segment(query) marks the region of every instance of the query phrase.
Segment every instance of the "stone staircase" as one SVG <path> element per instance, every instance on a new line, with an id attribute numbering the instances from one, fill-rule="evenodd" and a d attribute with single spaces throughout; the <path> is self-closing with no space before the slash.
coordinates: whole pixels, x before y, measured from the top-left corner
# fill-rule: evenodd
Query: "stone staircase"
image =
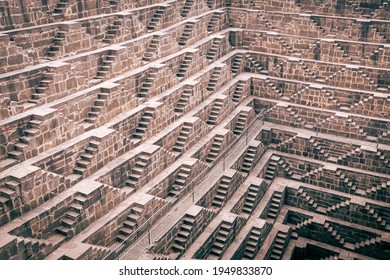
<path id="1" fill-rule="evenodd" d="M 292 95 L 288 98 L 286 97 L 282 99 L 286 99 L 286 101 L 290 101 L 289 100 L 296 102 L 294 103 L 299 103 L 299 101 L 301 98 L 303 96 L 307 94 L 308 94 L 309 88 L 308 86 L 304 86 L 303 88 L 297 91 Z"/>
<path id="2" fill-rule="evenodd" d="M 142 140 L 145 136 L 149 125 L 152 120 L 153 120 L 155 112 L 154 109 L 146 109 L 143 113 L 135 130 L 132 136 L 134 140 L 135 139 L 139 139 Z"/>
<path id="3" fill-rule="evenodd" d="M 155 31 L 156 27 L 160 24 L 162 23 L 163 16 L 165 12 L 166 8 L 167 7 L 161 6 L 159 7 L 158 7 L 154 14 L 147 25 L 147 32 L 151 32 Z"/>
<path id="4" fill-rule="evenodd" d="M 230 185 L 230 178 L 224 176 L 220 180 L 217 188 L 216 195 L 214 196 L 211 204 L 213 207 L 222 208 L 225 203 L 226 203 L 229 189 Z"/>
<path id="5" fill-rule="evenodd" d="M 233 102 L 238 103 L 239 103 L 244 94 L 245 86 L 246 85 L 243 81 L 239 81 L 236 86 L 231 99 L 232 99 Z"/>
<path id="6" fill-rule="evenodd" d="M 100 141 L 96 139 L 91 139 L 93 140 L 90 140 L 87 147 L 77 160 L 75 168 L 73 169 L 73 173 L 76 174 L 83 176 L 87 170 L 89 165 L 91 164 L 92 159 L 97 152 L 98 152 L 99 146 L 101 142 Z"/>
<path id="7" fill-rule="evenodd" d="M 240 134 L 244 131 L 245 127 L 248 117 L 248 112 L 244 111 L 245 112 L 241 112 L 238 116 L 233 129 L 233 133 L 236 135 L 242 135 Z"/>
<path id="8" fill-rule="evenodd" d="M 305 121 L 299 114 L 298 111 L 293 108 L 294 107 L 289 106 L 287 109 L 287 112 L 288 110 L 290 116 L 293 118 L 294 122 L 294 126 L 299 127 L 304 127 L 306 122 Z"/>
<path id="9" fill-rule="evenodd" d="M 254 165 L 254 161 L 257 151 L 257 150 L 255 147 L 251 146 L 249 146 L 245 153 L 245 156 L 244 156 L 240 171 L 249 174 Z"/>
<path id="10" fill-rule="evenodd" d="M 279 36 L 277 37 L 275 37 L 277 42 L 281 45 L 286 52 L 284 55 L 295 56 L 301 56 L 301 54 L 296 52 L 294 48 L 289 45 L 283 38 L 284 37 Z"/>
<path id="11" fill-rule="evenodd" d="M 69 206 L 68 210 L 60 221 L 61 225 L 60 226 L 56 228 L 56 232 L 66 237 L 72 237 L 74 234 L 74 230 L 76 226 L 76 224 L 80 222 L 82 218 L 82 216 L 84 209 L 85 204 L 87 200 L 87 196 L 81 193 L 76 193 L 76 194 L 72 202 Z"/>
<path id="12" fill-rule="evenodd" d="M 331 238 L 335 240 L 339 245 L 344 246 L 345 242 L 345 240 L 338 232 L 334 227 L 327 222 L 324 225 L 324 227 Z"/>
<path id="13" fill-rule="evenodd" d="M 247 213 L 245 214 L 251 215 L 252 213 L 255 209 L 256 199 L 258 195 L 260 190 L 260 186 L 255 185 L 251 185 L 248 189 L 245 195 L 245 198 L 243 204 L 242 212 Z"/>
<path id="14" fill-rule="evenodd" d="M 287 241 L 288 234 L 284 232 L 280 231 L 278 231 L 272 247 L 270 258 L 270 260 L 281 260 L 283 256 L 284 252 L 284 249 L 287 244 L 286 245 Z"/>
<path id="15" fill-rule="evenodd" d="M 143 61 L 150 62 L 157 53 L 160 42 L 159 37 L 161 36 L 154 35 L 145 52 L 143 57 L 142 58 Z"/>
<path id="16" fill-rule="evenodd" d="M 218 83 L 218 81 L 221 75 L 223 69 L 221 68 L 223 67 L 215 67 L 212 72 L 210 76 L 210 78 L 208 84 L 206 88 L 207 90 L 213 92 L 215 89 Z"/>
<path id="17" fill-rule="evenodd" d="M 347 188 L 352 192 L 356 191 L 357 189 L 356 185 L 354 185 L 354 183 L 351 179 L 347 177 L 346 173 L 341 170 L 337 170 L 335 174 L 339 179 L 339 185 L 340 185 Z"/>
<path id="18" fill-rule="evenodd" d="M 112 70 L 113 65 L 116 57 L 111 50 L 109 50 L 107 55 L 103 58 L 100 64 L 96 75 L 95 78 L 96 79 L 102 80 L 106 78 L 106 77 Z"/>
<path id="19" fill-rule="evenodd" d="M 260 239 L 261 233 L 259 229 L 255 227 L 253 227 L 250 231 L 248 235 L 248 239 L 243 250 L 242 260 L 252 260 L 255 258 L 258 251 L 260 247 Z"/>
<path id="20" fill-rule="evenodd" d="M 375 222 L 379 225 L 385 229 L 390 230 L 390 226 L 384 217 L 377 212 L 371 205 L 367 204 L 366 204 L 364 209 L 365 209 L 370 216 L 375 219 Z"/>
<path id="21" fill-rule="evenodd" d="M 375 156 L 376 159 L 378 160 L 390 170 L 390 157 L 386 155 L 383 151 L 378 151 Z"/>
<path id="22" fill-rule="evenodd" d="M 207 26 L 207 30 L 209 34 L 214 32 L 214 29 L 220 19 L 221 15 L 220 13 L 214 13 L 209 22 Z"/>
<path id="23" fill-rule="evenodd" d="M 354 249 L 356 250 L 366 248 L 370 246 L 376 246 L 381 244 L 382 240 L 382 238 L 380 237 L 374 237 L 358 242 L 357 241 L 354 245 Z"/>
<path id="24" fill-rule="evenodd" d="M 300 222 L 294 226 L 293 227 L 294 232 L 298 232 L 303 229 L 306 228 L 312 224 L 313 220 L 313 218 L 311 217 L 307 217 L 309 218 L 305 218 Z M 295 236 L 296 238 L 296 235 Z"/>
<path id="25" fill-rule="evenodd" d="M 213 39 L 212 44 L 206 55 L 206 58 L 210 61 L 214 60 L 217 54 L 222 42 L 222 38 L 221 38 L 218 37 Z"/>
<path id="26" fill-rule="evenodd" d="M 39 104 L 41 99 L 42 101 L 46 96 L 50 94 L 50 85 L 54 83 L 54 73 L 49 72 L 45 72 L 42 79 L 39 83 L 38 86 L 34 88 L 35 93 L 32 93 L 31 97 L 28 101 L 29 103 L 38 104 Z"/>
<path id="27" fill-rule="evenodd" d="M 269 210 L 268 208 L 267 218 L 272 219 L 276 219 L 282 206 L 284 198 L 284 194 L 282 192 L 276 191 L 275 191 L 272 196 L 270 203 Z"/>
<path id="28" fill-rule="evenodd" d="M 186 167 L 181 167 L 174 181 L 170 191 L 168 192 L 167 197 L 166 199 L 174 204 L 179 200 L 177 199 L 179 199 L 177 195 L 187 186 L 187 182 L 191 173 L 191 169 Z"/>
<path id="29" fill-rule="evenodd" d="M 270 89 L 270 91 L 275 93 L 277 97 L 281 98 L 282 96 L 283 98 L 284 94 L 283 89 L 276 86 L 272 81 L 267 79 L 265 82 L 268 89 Z"/>
<path id="30" fill-rule="evenodd" d="M 288 154 L 288 150 L 290 146 L 291 143 L 292 145 L 295 141 L 297 137 L 297 135 L 293 135 L 291 136 L 290 136 L 286 139 L 282 141 L 273 148 L 278 151 L 287 152 Z"/>
<path id="31" fill-rule="evenodd" d="M 193 59 L 193 53 L 187 53 L 182 61 L 180 65 L 177 73 L 176 76 L 180 78 L 184 78 L 189 67 L 192 63 Z"/>
<path id="32" fill-rule="evenodd" d="M 35 119 L 32 119 L 27 122 L 27 127 L 22 131 L 23 136 L 18 138 L 17 142 L 13 145 L 13 150 L 8 153 L 8 158 L 11 159 L 18 161 L 23 161 L 27 159 L 26 154 L 26 152 L 30 150 L 30 146 L 35 146 L 35 140 L 41 133 L 41 126 L 43 123 L 43 121 Z"/>
<path id="33" fill-rule="evenodd" d="M 153 72 L 147 72 L 145 78 L 145 79 L 142 83 L 137 94 L 137 97 L 143 99 L 148 97 L 148 94 L 153 85 L 156 78 L 157 78 L 157 74 Z"/>
<path id="34" fill-rule="evenodd" d="M 187 88 L 184 88 L 183 92 L 177 102 L 175 106 L 175 112 L 180 113 L 184 113 L 184 111 L 189 102 L 189 100 L 193 94 L 191 89 Z"/>
<path id="35" fill-rule="evenodd" d="M 297 197 L 299 197 L 303 199 L 304 203 L 314 211 L 317 209 L 318 205 L 314 199 L 302 188 L 300 188 L 297 192 Z"/>
<path id="36" fill-rule="evenodd" d="M 224 140 L 224 137 L 220 135 L 216 135 L 214 138 L 212 143 L 205 161 L 207 162 L 205 163 L 211 163 L 215 161 L 219 154 L 221 147 L 222 144 Z"/>
<path id="37" fill-rule="evenodd" d="M 178 153 L 181 154 L 183 153 L 188 140 L 190 134 L 193 128 L 192 123 L 189 123 L 185 122 L 181 129 L 179 133 L 179 135 L 172 149 L 173 151 Z"/>
<path id="38" fill-rule="evenodd" d="M 52 60 L 56 58 L 63 48 L 64 43 L 65 45 L 66 36 L 67 32 L 66 31 L 58 30 L 54 38 L 53 42 L 50 46 L 47 51 L 47 55 L 48 59 Z"/>
<path id="39" fill-rule="evenodd" d="M 208 117 L 207 124 L 211 125 L 215 125 L 217 124 L 217 120 L 221 111 L 221 110 L 224 106 L 224 104 L 223 102 L 219 100 L 215 100 L 214 102 L 211 110 Z"/>
<path id="40" fill-rule="evenodd" d="M 24 260 L 40 260 L 50 252 L 52 251 L 52 249 L 53 245 L 48 241 L 43 239 L 34 238 L 30 237 L 17 237 L 16 240 L 17 248 L 24 252 L 23 257 Z"/>
<path id="41" fill-rule="evenodd" d="M 193 233 L 195 225 L 196 217 L 186 213 L 182 220 L 182 224 L 181 224 L 173 243 L 172 247 L 172 251 L 181 253 L 182 252 L 187 248 L 189 241 L 189 236 Z"/>
<path id="42" fill-rule="evenodd" d="M 125 183 L 126 186 L 133 189 L 137 189 L 140 183 L 140 178 L 144 175 L 145 171 L 145 170 L 148 166 L 150 161 L 150 156 L 146 155 L 139 155 L 136 159 L 131 173 Z"/>
<path id="43" fill-rule="evenodd" d="M 211 246 L 210 254 L 208 259 L 219 259 L 223 254 L 224 249 L 226 245 L 232 230 L 233 230 L 233 226 L 230 222 L 222 221 L 221 225 L 220 225 L 218 230 L 216 233 L 215 239 Z"/>
<path id="44" fill-rule="evenodd" d="M 181 16 L 183 17 L 187 17 L 194 3 L 194 0 L 186 0 L 183 8 L 181 12 Z"/>
<path id="45" fill-rule="evenodd" d="M 388 193 L 388 190 L 390 190 L 390 181 L 386 181 L 388 182 L 383 182 L 380 184 L 374 186 L 366 190 L 366 195 L 380 194 L 384 194 Z"/>
<path id="46" fill-rule="evenodd" d="M 278 170 L 278 162 L 280 161 L 280 157 L 276 156 L 272 156 L 269 161 L 265 171 L 264 179 L 272 181 L 277 174 Z"/>
<path id="47" fill-rule="evenodd" d="M 56 5 L 52 14 L 54 20 L 57 20 L 64 19 L 64 16 L 66 12 L 68 3 L 68 0 L 59 0 Z"/>
<path id="48" fill-rule="evenodd" d="M 0 187 L 0 213 L 5 212 L 7 208 L 8 209 L 13 209 L 13 204 L 17 197 L 17 191 L 20 187 L 20 183 L 16 181 L 12 180 L 9 181 L 6 181 L 2 187 Z"/>
<path id="49" fill-rule="evenodd" d="M 344 200 L 346 201 L 342 201 L 334 205 L 327 207 L 326 212 L 329 213 L 334 213 L 340 210 L 340 209 L 348 211 L 349 209 L 350 204 L 350 200 Z"/>
<path id="50" fill-rule="evenodd" d="M 98 93 L 93 105 L 88 113 L 88 117 L 84 120 L 87 122 L 93 124 L 98 120 L 99 116 L 101 116 L 104 110 L 104 109 L 107 105 L 109 97 L 109 93 L 101 92 L 102 93 Z"/>
<path id="51" fill-rule="evenodd" d="M 116 242 L 122 243 L 126 241 L 133 232 L 138 228 L 142 214 L 143 210 L 141 207 L 135 206 L 130 209 L 129 215 L 127 216 L 125 221 L 123 222 L 121 227 L 119 228 L 118 233 L 116 237 Z"/>
<path id="52" fill-rule="evenodd" d="M 317 178 L 321 178 L 323 170 L 323 167 L 318 167 L 320 168 L 316 168 L 309 171 L 303 175 L 302 176 L 302 182 L 305 182 L 309 183 L 313 180 L 315 181 L 319 179 Z"/>
<path id="53" fill-rule="evenodd" d="M 108 27 L 107 31 L 103 40 L 103 42 L 108 44 L 112 44 L 114 43 L 116 38 L 120 35 L 123 22 L 124 22 L 124 19 L 122 18 L 116 17 L 114 21 L 113 20 L 113 24 Z"/>
<path id="54" fill-rule="evenodd" d="M 248 54 L 244 56 L 251 67 L 252 66 L 253 67 L 253 71 L 254 73 L 263 74 L 267 74 L 268 72 L 269 71 L 264 72 L 263 68 L 262 63 L 252 56 L 253 55 Z M 233 67 L 232 68 L 233 70 Z"/>
<path id="55" fill-rule="evenodd" d="M 242 65 L 244 60 L 243 61 L 243 56 L 240 54 L 236 54 L 233 59 L 232 61 L 231 72 L 233 76 L 235 76 L 239 74 Z"/>
<path id="56" fill-rule="evenodd" d="M 181 46 L 185 46 L 187 44 L 187 40 L 189 39 L 194 27 L 195 23 L 193 22 L 187 22 L 182 33 L 178 43 Z"/>

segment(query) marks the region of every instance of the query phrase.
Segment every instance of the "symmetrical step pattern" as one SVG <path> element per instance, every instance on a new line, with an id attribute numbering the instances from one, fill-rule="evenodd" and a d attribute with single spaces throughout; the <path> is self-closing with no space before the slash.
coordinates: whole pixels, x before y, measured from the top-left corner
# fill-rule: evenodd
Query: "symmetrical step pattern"
<path id="1" fill-rule="evenodd" d="M 196 217 L 193 216 L 189 214 L 185 214 L 184 219 L 183 217 L 182 223 L 180 227 L 174 240 L 174 242 L 172 246 L 172 250 L 175 252 L 182 252 L 187 248 L 189 240 L 188 239 L 190 235 L 194 229 L 195 225 Z"/>
<path id="2" fill-rule="evenodd" d="M 153 72 L 148 72 L 146 75 L 145 79 L 141 85 L 138 92 L 137 97 L 142 99 L 148 97 L 148 94 L 153 86 L 154 82 L 157 77 L 157 74 Z"/>
<path id="3" fill-rule="evenodd" d="M 4 211 L 6 209 L 13 209 L 14 203 L 14 202 L 17 198 L 18 194 L 17 195 L 17 190 L 20 186 L 20 183 L 16 181 L 12 180 L 5 182 L 3 186 L 1 187 L 0 188 L 0 213 Z"/>
<path id="4" fill-rule="evenodd" d="M 55 59 L 58 55 L 62 49 L 66 39 L 66 35 L 67 33 L 66 31 L 58 30 L 54 38 L 54 41 L 50 46 L 47 52 L 47 57 L 50 59 Z"/>
<path id="5" fill-rule="evenodd" d="M 116 237 L 116 241 L 121 243 L 126 241 L 129 237 L 139 226 L 140 218 L 141 218 L 143 209 L 140 207 L 134 206 L 136 207 L 132 207 L 129 214 L 126 218 L 126 219 L 122 224 L 118 231 L 118 235 Z"/>
<path id="6" fill-rule="evenodd" d="M 241 135 L 245 129 L 246 123 L 248 119 L 248 112 L 245 111 L 240 113 L 237 119 L 234 127 L 233 132 L 236 135 Z"/>
<path id="7" fill-rule="evenodd" d="M 90 165 L 92 160 L 94 156 L 98 151 L 100 143 L 102 143 L 98 140 L 94 139 L 90 140 L 88 145 L 84 152 L 80 156 L 76 162 L 76 165 L 73 171 L 74 174 L 77 174 L 83 176 L 87 170 L 89 165 Z"/>
<path id="8" fill-rule="evenodd" d="M 89 123 L 94 124 L 99 117 L 104 111 L 104 109 L 107 105 L 109 97 L 109 94 L 107 93 L 102 92 L 97 94 L 97 99 L 95 99 L 94 104 L 91 108 L 89 112 L 88 111 L 88 116 L 85 121 Z"/>
<path id="9" fill-rule="evenodd" d="M 50 94 L 50 84 L 54 84 L 54 73 L 46 72 L 43 75 L 43 79 L 39 82 L 38 86 L 33 90 L 36 91 L 32 94 L 31 99 L 28 100 L 29 103 L 38 104 L 39 104 L 40 100 L 44 99 L 46 96 Z"/>
<path id="10" fill-rule="evenodd" d="M 230 179 L 226 177 L 223 177 L 220 181 L 218 185 L 216 193 L 212 201 L 211 205 L 218 208 L 221 208 L 226 202 L 229 190 L 230 183 Z"/>
<path id="11" fill-rule="evenodd" d="M 222 101 L 216 100 L 215 101 L 213 104 L 213 106 L 209 114 L 208 121 L 207 119 L 207 124 L 211 125 L 215 125 L 217 124 L 217 120 L 219 116 L 220 112 L 224 105 L 224 104 Z"/>
<path id="12" fill-rule="evenodd" d="M 178 200 L 178 194 L 187 186 L 190 174 L 191 174 L 191 169 L 190 169 L 186 167 L 182 167 L 179 171 L 171 188 L 171 189 L 167 195 L 167 200 L 172 202 L 172 204 L 176 203 Z"/>
<path id="13" fill-rule="evenodd" d="M 212 255 L 212 257 L 219 258 L 221 257 L 224 249 L 227 244 L 227 242 L 233 228 L 232 224 L 227 222 L 223 221 L 220 226 L 216 234 L 215 239 L 213 243 L 210 251 L 210 255 Z"/>
<path id="14" fill-rule="evenodd" d="M 111 52 L 113 51 L 109 51 L 109 53 L 102 59 L 101 64 L 100 64 L 95 78 L 98 79 L 105 79 L 108 74 L 109 73 L 111 72 L 113 65 L 115 61 L 116 56 Z"/>
<path id="15" fill-rule="evenodd" d="M 236 86 L 236 87 L 232 96 L 232 101 L 236 103 L 239 103 L 244 94 L 245 87 L 245 83 L 243 81 L 239 81 Z"/>
<path id="16" fill-rule="evenodd" d="M 26 152 L 30 150 L 31 146 L 33 146 L 36 138 L 40 135 L 40 128 L 43 123 L 43 121 L 36 119 L 32 119 L 27 122 L 27 127 L 23 131 L 23 136 L 19 138 L 17 142 L 14 145 L 13 150 L 8 153 L 8 158 L 18 161 L 23 161 L 27 159 L 26 154 Z"/>
<path id="17" fill-rule="evenodd" d="M 214 59 L 217 55 L 222 42 L 222 39 L 220 38 L 214 38 L 212 44 L 212 45 L 208 51 L 207 55 L 206 53 L 206 58 L 210 61 L 214 60 Z"/>
<path id="18" fill-rule="evenodd" d="M 160 44 L 159 36 L 155 35 L 151 40 L 142 59 L 143 61 L 150 62 L 156 54 L 158 52 L 158 48 Z"/>
<path id="19" fill-rule="evenodd" d="M 260 186 L 255 185 L 251 185 L 248 189 L 245 195 L 245 199 L 243 203 L 242 213 L 243 212 L 247 214 L 250 216 L 256 207 L 256 201 L 259 194 L 260 188 Z"/>
<path id="20" fill-rule="evenodd" d="M 194 3 L 194 0 L 186 0 L 183 8 L 181 12 L 181 16 L 183 17 L 187 17 Z"/>
<path id="21" fill-rule="evenodd" d="M 243 63 L 243 56 L 239 54 L 237 54 L 236 56 L 235 54 L 232 64 L 231 71 L 233 75 L 234 76 L 238 75 L 241 69 L 241 67 Z"/>
<path id="22" fill-rule="evenodd" d="M 148 166 L 150 161 L 150 157 L 146 155 L 139 155 L 136 159 L 131 173 L 125 183 L 126 186 L 133 189 L 137 189 L 139 185 L 141 178 L 144 174 L 145 170 Z"/>
<path id="23" fill-rule="evenodd" d="M 211 163 L 215 161 L 218 156 L 224 139 L 223 136 L 219 135 L 216 135 L 214 138 L 205 161 L 208 163 Z"/>
<path id="24" fill-rule="evenodd" d="M 248 238 L 245 246 L 243 251 L 242 260 L 252 260 L 255 258 L 260 246 L 260 237 L 261 233 L 259 229 L 253 227 L 249 233 L 247 238 Z"/>
<path id="25" fill-rule="evenodd" d="M 185 46 L 187 44 L 187 40 L 189 39 L 192 32 L 195 24 L 192 22 L 187 22 L 182 33 L 178 44 L 181 46 Z"/>
<path id="26" fill-rule="evenodd" d="M 165 13 L 166 7 L 162 6 L 158 8 L 149 22 L 147 26 L 147 31 L 149 32 L 153 32 L 156 28 L 162 21 L 164 13 Z"/>
<path id="27" fill-rule="evenodd" d="M 138 125 L 135 129 L 135 131 L 133 134 L 133 138 L 136 139 L 140 139 L 142 140 L 145 136 L 148 129 L 148 127 L 151 121 L 153 120 L 155 112 L 154 110 L 146 109 L 140 119 Z"/>
<path id="28" fill-rule="evenodd" d="M 193 94 L 191 89 L 187 88 L 184 88 L 183 92 L 177 102 L 175 106 L 175 112 L 180 113 L 184 113 L 184 111 L 187 106 L 189 102 L 189 100 Z"/>
<path id="29" fill-rule="evenodd" d="M 113 24 L 108 27 L 107 32 L 103 40 L 104 43 L 110 44 L 114 43 L 116 37 L 117 38 L 120 34 L 120 30 L 125 19 L 117 17 L 114 21 Z"/>
<path id="30" fill-rule="evenodd" d="M 283 257 L 285 244 L 286 244 L 288 234 L 284 232 L 280 231 L 278 231 L 273 245 L 270 257 L 270 260 L 279 260 Z"/>
<path id="31" fill-rule="evenodd" d="M 222 72 L 222 67 L 215 67 L 215 68 L 210 77 L 209 84 L 208 82 L 207 90 L 212 91 L 214 91 L 217 85 Z"/>
<path id="32" fill-rule="evenodd" d="M 267 218 L 272 219 L 276 219 L 283 204 L 283 200 L 284 198 L 283 193 L 276 191 L 275 191 L 272 196 L 270 204 L 268 211 Z"/>
<path id="33" fill-rule="evenodd" d="M 207 29 L 208 33 L 212 33 L 214 30 L 214 29 L 218 22 L 221 16 L 221 14 L 219 13 L 214 13 L 207 26 Z"/>
<path id="34" fill-rule="evenodd" d="M 188 69 L 192 63 L 193 58 L 193 54 L 191 53 L 187 53 L 184 58 L 179 67 L 179 69 L 177 73 L 177 77 L 182 78 L 184 78 Z"/>
<path id="35" fill-rule="evenodd" d="M 264 178 L 267 180 L 271 180 L 272 181 L 277 174 L 278 170 L 278 163 L 280 159 L 280 158 L 276 156 L 272 156 L 269 161 L 266 169 L 265 172 Z"/>
<path id="36" fill-rule="evenodd" d="M 190 134 L 193 128 L 191 123 L 184 123 L 184 124 L 179 133 L 179 135 L 172 149 L 173 149 L 174 152 L 177 152 L 181 154 L 183 153 L 188 140 Z"/>
<path id="37" fill-rule="evenodd" d="M 84 194 L 80 193 L 77 193 L 73 201 L 69 206 L 69 210 L 65 213 L 64 217 L 60 220 L 61 225 L 56 229 L 56 232 L 66 237 L 70 237 L 74 234 L 74 230 L 77 223 L 81 221 L 84 208 L 87 198 Z"/>
<path id="38" fill-rule="evenodd" d="M 257 150 L 255 147 L 251 146 L 250 145 L 245 153 L 241 167 L 241 172 L 247 173 L 249 174 L 254 165 L 254 161 L 256 156 Z"/>

